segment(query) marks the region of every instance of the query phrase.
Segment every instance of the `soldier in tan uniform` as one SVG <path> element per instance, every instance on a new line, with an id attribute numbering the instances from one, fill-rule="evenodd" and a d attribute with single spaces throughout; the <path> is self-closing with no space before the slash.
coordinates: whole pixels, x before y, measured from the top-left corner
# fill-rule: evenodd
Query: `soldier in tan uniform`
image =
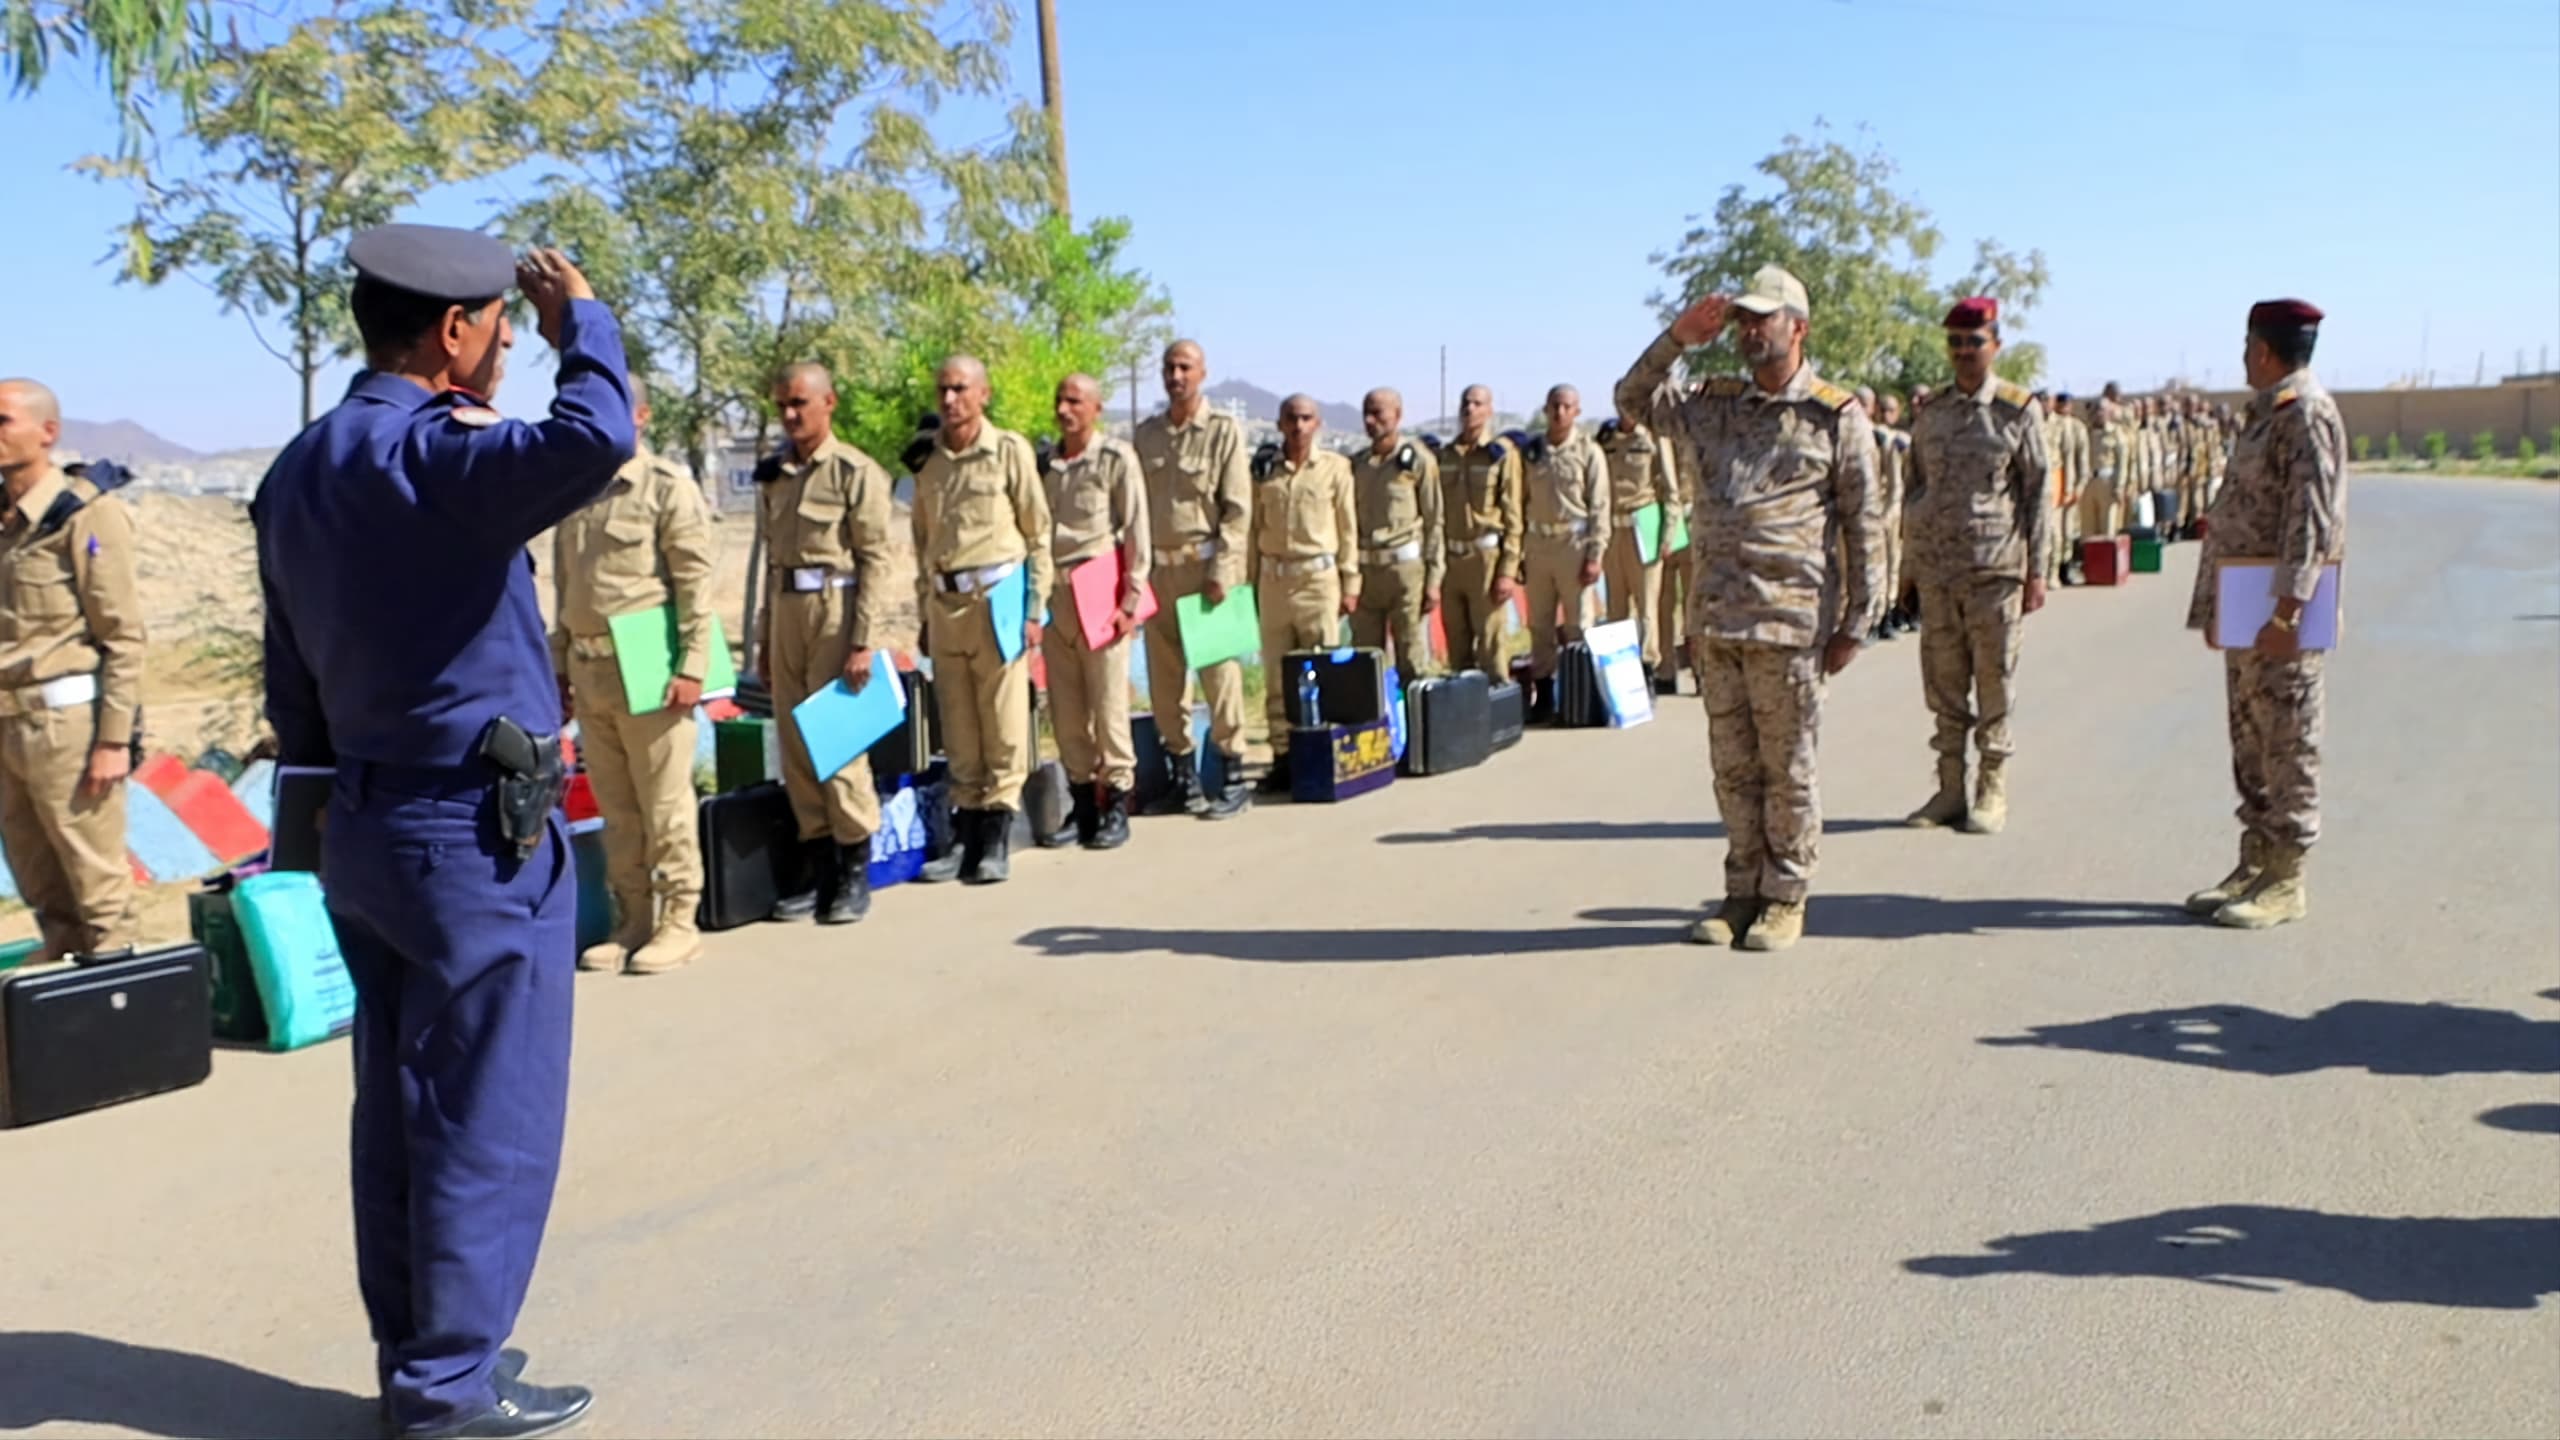
<path id="1" fill-rule="evenodd" d="M 1907 514 L 1912 572 L 1921 591 L 1923 691 L 1935 723 L 1938 783 L 1936 794 L 1907 819 L 1915 828 L 1957 824 L 1976 834 L 1997 833 L 2005 824 L 2005 768 L 2013 751 L 2009 723 L 2024 618 L 2045 604 L 2053 532 L 2051 484 L 2041 412 L 2026 389 L 1998 378 L 1992 366 L 2000 347 L 1996 301 L 1979 296 L 1954 305 L 1944 322 L 1956 379 L 1915 419 Z M 1967 739 L 1981 756 L 1978 784 L 1969 812 L 1965 790 Z"/>
<path id="2" fill-rule="evenodd" d="M 2220 883 L 2187 898 L 2186 909 L 2229 928 L 2262 929 L 2307 917 L 2307 856 L 2320 839 L 2320 757 L 2325 705 L 2325 652 L 2300 647 L 2302 618 L 2326 566 L 2341 559 L 2344 547 L 2347 438 L 2337 402 L 2309 369 L 2322 312 L 2305 301 L 2263 301 L 2249 311 L 2243 370 L 2254 391 L 2208 526 L 2187 622 L 2211 643 L 2217 616 L 2219 563 L 2226 558 L 2272 561 L 2273 614 L 2248 647 L 2224 649 L 2228 722 L 2241 832 L 2239 865 Z"/>
<path id="3" fill-rule="evenodd" d="M 1614 419 L 1604 425 L 1595 441 L 1609 470 L 1611 533 L 1603 564 L 1607 595 L 1606 620 L 1613 623 L 1633 618 L 1640 634 L 1643 667 L 1648 686 L 1658 690 L 1663 656 L 1654 615 L 1661 604 L 1661 583 L 1665 558 L 1660 549 L 1661 535 L 1673 517 L 1666 497 L 1672 468 L 1667 447 L 1642 424 Z M 1650 504 L 1659 507 L 1653 522 L 1657 527 L 1654 561 L 1645 564 L 1638 541 L 1639 511 Z"/>
<path id="4" fill-rule="evenodd" d="M 941 420 L 936 442 L 916 476 L 911 516 L 918 563 L 918 595 L 925 622 L 919 648 L 934 659 L 936 695 L 951 783 L 955 838 L 954 851 L 928 864 L 922 878 L 992 885 L 1008 879 L 1010 826 L 1034 764 L 1028 657 L 1043 644 L 1040 598 L 1052 594 L 1051 517 L 1033 446 L 1026 438 L 985 421 L 988 385 L 983 364 L 971 356 L 953 356 L 938 368 L 936 382 Z M 1024 614 L 997 613 L 990 593 L 1019 572 Z M 1004 658 L 998 626 L 1019 627 L 1021 645 L 1011 661 Z"/>
<path id="5" fill-rule="evenodd" d="M 697 920 L 704 883 L 698 803 L 693 784 L 697 706 L 710 659 L 709 587 L 715 560 L 701 491 L 686 467 L 649 449 L 644 441 L 602 496 L 555 528 L 552 567 L 556 611 L 550 646 L 566 712 L 578 718 L 582 754 L 602 819 L 607 883 L 617 918 L 612 936 L 579 955 L 579 968 L 653 974 L 679 968 L 701 954 Z M 610 629 L 611 618 L 672 603 L 676 619 L 675 672 L 655 709 L 632 713 Z M 651 412 L 643 381 L 630 376 L 635 427 L 645 436 Z"/>
<path id="6" fill-rule="evenodd" d="M 1351 467 L 1342 455 L 1317 446 L 1321 412 L 1312 397 L 1296 393 L 1283 402 L 1279 417 L 1281 444 L 1255 459 L 1255 501 L 1247 553 L 1258 600 L 1266 692 L 1267 735 L 1274 757 L 1260 787 L 1264 794 L 1287 794 L 1290 788 L 1288 698 L 1296 681 L 1286 671 L 1283 658 L 1288 652 L 1337 645 L 1342 621 L 1360 609 L 1362 579 L 1358 563 L 1358 524 Z"/>
<path id="7" fill-rule="evenodd" d="M 856 687 L 869 683 L 889 601 L 881 584 L 891 552 L 892 480 L 873 459 L 836 438 L 831 427 L 838 399 L 825 368 L 801 363 L 782 373 L 774 397 L 789 448 L 756 467 L 758 520 L 765 560 L 756 665 L 771 687 L 781 743 L 782 776 L 803 842 L 810 847 L 819 884 L 814 898 L 787 899 L 775 918 L 798 919 L 814 911 L 822 923 L 853 923 L 868 913 L 870 840 L 880 824 L 880 807 L 867 756 L 822 781 L 791 715 L 795 706 L 839 678 Z"/>
<path id="8" fill-rule="evenodd" d="M 1437 608 L 1445 567 L 1443 500 L 1436 459 L 1427 447 L 1401 439 L 1402 399 L 1396 390 L 1381 387 L 1363 397 L 1363 426 L 1372 443 L 1352 458 L 1360 567 L 1357 588 L 1359 607 L 1352 616 L 1353 644 L 1384 649 L 1393 638 L 1392 661 L 1404 677 L 1419 678 L 1434 667 L 1425 618 Z"/>
<path id="9" fill-rule="evenodd" d="M 1696 489 L 1687 452 L 1658 436 L 1662 442 L 1666 468 L 1663 472 L 1666 525 L 1674 514 L 1681 518 L 1680 549 L 1674 552 L 1666 538 L 1657 604 L 1658 647 L 1663 663 L 1655 678 L 1656 695 L 1677 695 L 1680 672 L 1689 666 L 1690 646 L 1688 621 L 1689 583 L 1688 522 Z"/>
<path id="10" fill-rule="evenodd" d="M 1595 444 L 1576 427 L 1582 403 L 1574 386 L 1557 385 L 1547 394 L 1545 434 L 1530 440 L 1523 453 L 1524 574 L 1532 649 L 1531 675 L 1539 693 L 1532 704 L 1533 715 L 1551 715 L 1555 707 L 1555 672 L 1560 644 L 1581 640 L 1593 609 L 1591 587 L 1599 581 L 1611 533 L 1611 487 L 1606 460 Z"/>
<path id="11" fill-rule="evenodd" d="M 2079 573 L 2080 552 L 2080 500 L 2089 490 L 2089 422 L 2080 418 L 2080 403 L 2067 391 L 2054 397 L 2052 434 L 2054 473 L 2061 477 L 2054 501 L 2054 580 Z"/>
<path id="12" fill-rule="evenodd" d="M 1852 394 L 1817 378 L 1802 354 L 1810 307 L 1800 280 L 1770 265 L 1738 299 L 1714 294 L 1687 309 L 1649 346 L 1617 388 L 1618 414 L 1638 419 L 1693 457 L 1698 488 L 1692 534 L 1695 629 L 1719 811 L 1728 830 L 1724 902 L 1690 932 L 1692 941 L 1777 951 L 1801 938 L 1820 835 L 1816 751 L 1825 678 L 1853 661 L 1880 608 L 1882 510 L 1870 422 Z M 1683 351 L 1713 340 L 1729 319 L 1738 319 L 1737 347 L 1752 377 L 1715 379 L 1685 397 L 1670 378 Z"/>
<path id="13" fill-rule="evenodd" d="M 1130 718 L 1129 650 L 1153 558 L 1145 483 L 1137 454 L 1125 443 L 1099 433 L 1103 394 L 1094 378 L 1076 373 L 1059 382 L 1053 399 L 1061 437 L 1044 470 L 1056 579 L 1049 597 L 1050 622 L 1042 632 L 1053 724 L 1063 766 L 1073 789 L 1078 841 L 1089 849 L 1113 849 L 1125 843 L 1136 769 Z M 1074 571 L 1116 553 L 1122 568 L 1110 642 L 1097 650 L 1089 644 L 1072 590 Z"/>
<path id="14" fill-rule="evenodd" d="M 2081 539 L 2110 538 L 2123 532 L 2121 501 L 2136 466 L 2134 442 L 2120 401 L 2101 396 L 2091 437 L 2091 452 L 2088 476 L 2079 494 L 2076 532 Z"/>
<path id="15" fill-rule="evenodd" d="M 1240 661 L 1227 661 L 1199 670 L 1200 689 L 1210 710 L 1211 741 L 1220 753 L 1225 784 L 1217 796 L 1204 795 L 1193 745 L 1189 688 L 1192 673 L 1182 642 L 1175 608 L 1180 599 L 1197 594 L 1210 606 L 1225 603 L 1229 589 L 1245 583 L 1247 533 L 1252 509 L 1252 483 L 1243 433 L 1231 417 L 1210 411 L 1201 392 L 1207 374 L 1204 353 L 1196 341 L 1178 340 L 1165 350 L 1161 367 L 1168 407 L 1137 426 L 1132 441 L 1144 467 L 1159 610 L 1146 624 L 1146 655 L 1152 712 L 1173 780 L 1150 813 L 1188 812 L 1203 817 L 1231 815 L 1248 803 L 1242 773 L 1245 747 L 1243 681 Z"/>
<path id="16" fill-rule="evenodd" d="M 1443 492 L 1445 570 L 1442 594 L 1443 623 L 1451 669 L 1479 669 L 1498 681 L 1504 677 L 1505 608 L 1520 589 L 1523 531 L 1520 459 L 1511 444 L 1492 433 L 1493 401 L 1488 387 L 1470 384 L 1461 394 L 1459 437 L 1440 447 L 1436 456 Z"/>
<path id="17" fill-rule="evenodd" d="M 137 587 L 134 521 L 124 502 L 57 468 L 51 455 L 60 431 L 59 405 L 50 389 L 30 379 L 0 380 L 0 476 L 8 503 L 0 512 L 0 845 L 22 898 L 34 913 L 46 961 L 114 951 L 135 943 L 133 882 L 126 849 L 126 780 L 133 760 L 146 635 Z"/>

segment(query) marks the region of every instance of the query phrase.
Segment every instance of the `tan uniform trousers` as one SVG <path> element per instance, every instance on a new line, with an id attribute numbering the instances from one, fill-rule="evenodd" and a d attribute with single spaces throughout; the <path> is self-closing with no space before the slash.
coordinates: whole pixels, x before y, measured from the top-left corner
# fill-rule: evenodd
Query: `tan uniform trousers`
<path id="1" fill-rule="evenodd" d="M 954 808 L 1018 811 L 1034 763 L 1028 650 L 1008 663 L 1002 658 L 985 594 L 936 591 L 926 603 L 928 643 L 934 666 L 935 690 Z"/>
<path id="2" fill-rule="evenodd" d="M 1196 557 L 1168 563 L 1159 560 L 1149 575 L 1161 608 L 1145 625 L 1147 667 L 1151 707 L 1161 744 L 1170 755 L 1189 755 L 1193 747 L 1189 693 L 1192 672 L 1183 646 L 1176 616 L 1176 601 L 1202 592 L 1208 566 Z M 1199 686 L 1210 712 L 1212 742 L 1221 753 L 1240 759 L 1244 753 L 1244 688 L 1240 661 L 1228 661 L 1199 671 Z"/>
<path id="3" fill-rule="evenodd" d="M 1402 678 L 1413 679 L 1432 673 L 1435 669 L 1424 619 L 1424 565 L 1418 560 L 1407 563 L 1363 566 L 1359 605 L 1351 619 L 1354 646 L 1385 649 L 1393 641 L 1391 660 Z"/>
<path id="4" fill-rule="evenodd" d="M 2084 486 L 2077 509 L 2077 527 L 2081 539 L 2112 537 L 2121 530 L 2113 484 L 2092 479 Z"/>
<path id="5" fill-rule="evenodd" d="M 1288 697 L 1297 681 L 1285 672 L 1283 658 L 1289 651 L 1328 648 L 1338 645 L 1341 631 L 1341 576 L 1335 568 L 1285 575 L 1274 572 L 1276 562 L 1265 559 L 1257 592 L 1266 692 L 1266 737 L 1273 750 L 1276 764 L 1286 766 L 1289 748 Z"/>
<path id="6" fill-rule="evenodd" d="M 1065 567 L 1054 587 L 1050 607 L 1053 621 L 1042 634 L 1053 728 L 1068 781 L 1079 786 L 1100 782 L 1123 792 L 1134 790 L 1135 776 L 1128 663 L 1131 640 L 1115 641 L 1099 651 L 1088 646 L 1067 575 L 1074 567 Z"/>
<path id="7" fill-rule="evenodd" d="M 1883 526 L 1884 576 L 1883 604 L 1890 606 L 1900 605 L 1905 583 L 1904 560 L 1903 511 L 1897 499 L 1888 507 Z"/>
<path id="8" fill-rule="evenodd" d="M 115 950 L 135 943 L 134 884 L 126 847 L 126 780 L 93 798 L 79 789 L 97 733 L 93 704 L 65 710 L 30 709 L 0 717 L 0 842 L 22 898 L 35 914 L 47 960 Z"/>
<path id="9" fill-rule="evenodd" d="M 572 639 L 568 666 L 580 732 L 580 748 L 602 821 L 607 883 L 622 926 L 648 928 L 669 920 L 690 927 L 703 894 L 704 870 L 699 839 L 699 805 L 693 781 L 697 726 L 690 710 L 667 706 L 636 716 L 630 712 L 619 666 L 608 640 L 599 645 Z"/>
<path id="10" fill-rule="evenodd" d="M 1664 650 L 1655 621 L 1662 583 L 1663 565 L 1660 554 L 1650 566 L 1641 562 L 1634 526 L 1623 526 L 1616 529 L 1604 558 L 1604 576 L 1607 592 L 1607 619 L 1612 623 L 1633 618 L 1640 636 L 1643 662 L 1648 668 L 1659 668 Z"/>
<path id="11" fill-rule="evenodd" d="M 1450 650 L 1449 663 L 1452 669 L 1472 668 L 1482 671 L 1498 682 L 1505 678 L 1504 643 L 1506 636 L 1505 605 L 1492 598 L 1497 572 L 1497 551 L 1478 547 L 1449 557 L 1442 590 L 1443 627 Z"/>
<path id="12" fill-rule="evenodd" d="M 1560 641 L 1579 640 L 1592 618 L 1592 591 L 1580 583 L 1580 571 L 1583 560 L 1581 543 L 1570 536 L 1555 537 L 1531 535 L 1525 541 L 1524 574 L 1525 601 L 1532 646 L 1531 675 L 1542 680 L 1554 675 Z"/>
<path id="13" fill-rule="evenodd" d="M 822 783 L 790 712 L 804 700 L 842 677 L 848 649 L 845 637 L 854 592 L 849 588 L 833 588 L 811 593 L 794 593 L 784 588 L 774 598 L 770 616 L 768 669 L 777 725 L 782 729 L 781 774 L 803 840 L 831 837 L 839 845 L 862 845 L 880 826 L 880 807 L 867 757 L 859 757 L 842 771 Z"/>

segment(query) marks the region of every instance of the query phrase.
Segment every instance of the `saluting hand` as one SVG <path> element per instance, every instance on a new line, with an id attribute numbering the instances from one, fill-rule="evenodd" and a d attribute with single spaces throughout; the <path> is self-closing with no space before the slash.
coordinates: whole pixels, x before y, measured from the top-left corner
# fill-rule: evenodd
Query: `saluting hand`
<path id="1" fill-rule="evenodd" d="M 582 273 L 559 249 L 542 248 L 530 252 L 517 262 L 518 286 L 537 315 L 537 330 L 546 343 L 558 348 L 563 318 L 569 301 L 595 298 L 593 290 Z"/>
<path id="2" fill-rule="evenodd" d="M 1671 328 L 1672 337 L 1684 345 L 1695 346 L 1709 343 L 1723 330 L 1730 314 L 1730 300 L 1722 294 L 1710 294 L 1685 310 L 1675 320 Z"/>

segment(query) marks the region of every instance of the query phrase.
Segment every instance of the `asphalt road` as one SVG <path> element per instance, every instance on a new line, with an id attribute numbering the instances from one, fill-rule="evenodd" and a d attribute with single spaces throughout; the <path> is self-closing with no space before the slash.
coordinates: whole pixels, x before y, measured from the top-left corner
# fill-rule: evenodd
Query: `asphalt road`
<path id="1" fill-rule="evenodd" d="M 1693 698 L 1637 731 L 1542 733 L 1486 769 L 1222 826 L 1154 820 L 1117 857 L 1031 854 L 1001 890 L 891 890 L 855 931 L 767 928 L 722 936 L 680 976 L 584 979 L 566 1178 L 521 1338 L 540 1378 L 598 1387 L 592 1435 L 2560 1435 L 2560 488 L 2358 477 L 2351 487 L 2347 640 L 2332 669 L 2328 818 L 2309 922 L 2253 937 L 2188 922 L 2175 902 L 2228 867 L 2233 840 L 2219 662 L 2179 627 L 2197 546 L 2126 590 L 2061 592 L 2027 640 L 2011 828 L 1988 839 L 1900 827 L 1931 782 L 1913 640 L 1872 649 L 1833 687 L 1822 752 L 1829 827 L 1805 944 L 1772 957 L 1678 943 L 1720 872 L 1701 718 Z M 365 1434 L 372 1369 L 351 1275 L 343 1174 L 346 1052 L 223 1053 L 207 1087 L 0 1138 L 0 1431 L 245 1436 Z"/>

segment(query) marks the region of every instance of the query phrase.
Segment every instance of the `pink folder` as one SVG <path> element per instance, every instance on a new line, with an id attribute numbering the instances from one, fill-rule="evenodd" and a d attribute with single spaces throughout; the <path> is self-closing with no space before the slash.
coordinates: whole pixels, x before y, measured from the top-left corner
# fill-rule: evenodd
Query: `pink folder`
<path id="1" fill-rule="evenodd" d="M 1072 595 L 1088 649 L 1101 650 L 1113 642 L 1113 615 L 1119 610 L 1124 578 L 1121 552 L 1116 548 L 1075 567 L 1070 575 Z M 1136 618 L 1142 624 L 1159 609 L 1151 583 L 1142 586 Z"/>

